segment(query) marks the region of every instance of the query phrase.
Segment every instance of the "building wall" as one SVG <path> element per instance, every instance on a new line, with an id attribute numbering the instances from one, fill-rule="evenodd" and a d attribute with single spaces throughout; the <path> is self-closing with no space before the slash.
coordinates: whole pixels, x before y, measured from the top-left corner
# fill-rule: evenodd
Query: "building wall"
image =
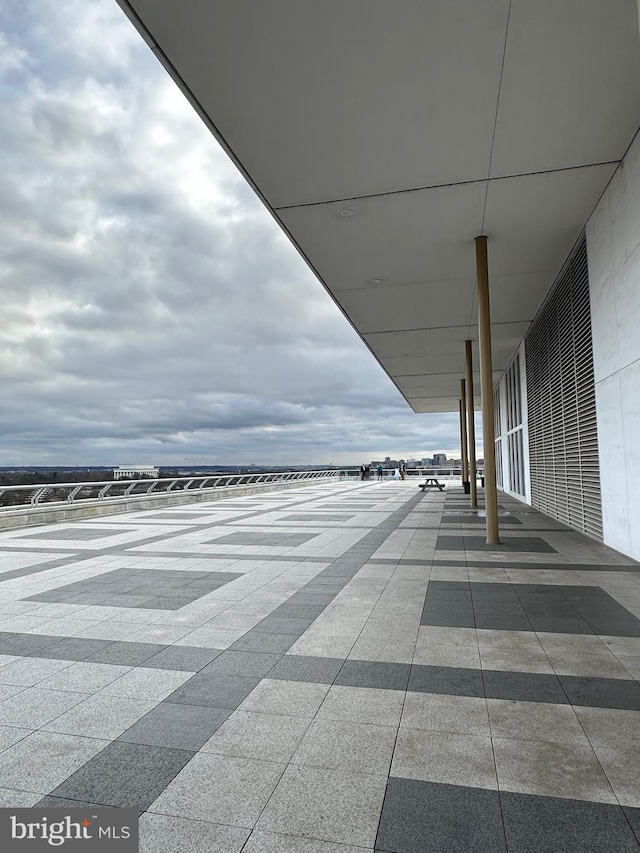
<path id="1" fill-rule="evenodd" d="M 595 382 L 602 498 L 604 543 L 640 561 L 640 210 L 640 138 L 637 137 L 591 217 L 586 229 L 589 270 Z"/>

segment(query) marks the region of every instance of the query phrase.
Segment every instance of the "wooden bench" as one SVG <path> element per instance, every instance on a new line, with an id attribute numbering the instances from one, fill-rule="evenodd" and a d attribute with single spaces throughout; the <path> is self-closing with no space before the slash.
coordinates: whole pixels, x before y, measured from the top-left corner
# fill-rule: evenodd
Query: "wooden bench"
<path id="1" fill-rule="evenodd" d="M 430 478 L 426 478 L 425 482 L 417 486 L 424 492 L 427 488 L 431 488 L 433 487 L 437 488 L 441 491 L 443 491 L 445 487 L 445 483 L 440 483 L 437 478 L 431 477 Z"/>

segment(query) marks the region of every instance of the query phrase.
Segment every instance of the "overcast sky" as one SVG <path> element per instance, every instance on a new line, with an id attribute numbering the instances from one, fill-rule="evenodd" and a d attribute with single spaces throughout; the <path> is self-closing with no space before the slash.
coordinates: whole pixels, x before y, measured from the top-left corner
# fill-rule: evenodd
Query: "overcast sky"
<path id="1" fill-rule="evenodd" d="M 0 325 L 0 466 L 39 464 L 271 464 L 338 463 L 459 452 L 457 415 L 415 415 L 184 99 L 113 0 L 1 0 L 0 7 L 0 295 L 2 314 Z"/>

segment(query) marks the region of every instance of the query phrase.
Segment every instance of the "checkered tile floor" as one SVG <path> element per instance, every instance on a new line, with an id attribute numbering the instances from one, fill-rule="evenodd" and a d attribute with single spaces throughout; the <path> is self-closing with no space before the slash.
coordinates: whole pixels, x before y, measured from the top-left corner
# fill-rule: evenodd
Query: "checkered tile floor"
<path id="1" fill-rule="evenodd" d="M 423 494 L 410 482 L 333 484 L 183 507 L 0 533 L 0 806 L 135 806 L 141 813 L 141 850 L 149 853 L 355 853 L 371 850 L 399 853 L 573 853 L 640 853 L 640 565 L 510 499 L 501 498 L 502 545 L 486 547 L 478 513 L 471 513 L 459 488 Z"/>

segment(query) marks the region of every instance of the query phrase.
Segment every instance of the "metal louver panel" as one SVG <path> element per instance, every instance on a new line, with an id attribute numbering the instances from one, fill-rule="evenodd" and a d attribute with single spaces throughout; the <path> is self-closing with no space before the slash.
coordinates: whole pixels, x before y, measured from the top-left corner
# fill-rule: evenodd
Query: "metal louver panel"
<path id="1" fill-rule="evenodd" d="M 586 240 L 583 236 L 558 278 L 552 291 L 525 340 L 531 491 L 531 504 L 564 523 L 602 540 L 602 519 L 591 328 Z"/>

